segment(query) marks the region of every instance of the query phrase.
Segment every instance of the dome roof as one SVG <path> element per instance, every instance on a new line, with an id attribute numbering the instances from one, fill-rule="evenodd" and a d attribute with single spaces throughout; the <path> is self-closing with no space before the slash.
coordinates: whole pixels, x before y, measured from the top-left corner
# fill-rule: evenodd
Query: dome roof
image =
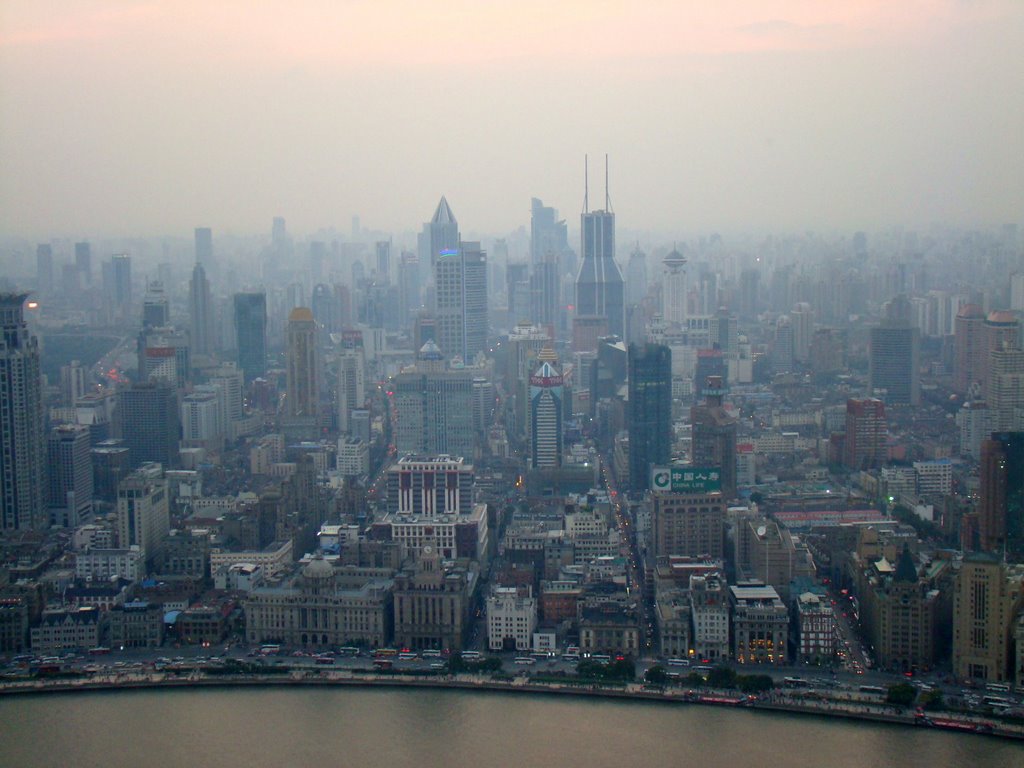
<path id="1" fill-rule="evenodd" d="M 964 304 L 959 310 L 957 314 L 957 318 L 983 318 L 984 314 L 982 308 L 976 304 Z"/>
<path id="2" fill-rule="evenodd" d="M 333 577 L 334 573 L 334 567 L 327 561 L 319 557 L 310 561 L 303 569 L 302 574 L 307 579 L 325 579 Z"/>
<path id="3" fill-rule="evenodd" d="M 990 313 L 987 318 L 987 322 L 992 324 L 1009 325 L 1017 325 L 1017 318 L 1013 312 L 1008 310 L 997 310 Z"/>
<path id="4" fill-rule="evenodd" d="M 289 315 L 289 322 L 298 321 L 303 321 L 312 322 L 314 319 L 311 309 L 304 307 L 295 307 Z"/>

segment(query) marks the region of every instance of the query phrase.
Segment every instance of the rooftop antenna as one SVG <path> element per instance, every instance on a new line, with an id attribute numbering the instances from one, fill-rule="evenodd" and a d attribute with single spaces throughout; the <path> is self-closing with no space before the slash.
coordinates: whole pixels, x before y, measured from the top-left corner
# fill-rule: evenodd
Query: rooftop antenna
<path id="1" fill-rule="evenodd" d="M 585 153 L 585 184 L 584 207 L 584 213 L 588 213 L 589 211 L 588 197 L 589 193 L 588 162 L 588 157 Z"/>
<path id="2" fill-rule="evenodd" d="M 609 189 L 608 175 L 608 156 L 606 153 L 605 158 L 605 181 L 606 191 L 605 212 L 611 212 Z"/>

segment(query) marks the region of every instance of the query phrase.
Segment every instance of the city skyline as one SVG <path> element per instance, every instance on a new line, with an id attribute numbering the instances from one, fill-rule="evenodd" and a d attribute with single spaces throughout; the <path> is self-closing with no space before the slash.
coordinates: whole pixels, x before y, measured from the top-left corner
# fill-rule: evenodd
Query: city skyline
<path id="1" fill-rule="evenodd" d="M 651 231 L 858 229 L 941 222 L 965 227 L 1016 220 L 1024 194 L 1024 106 L 1015 96 L 1024 86 L 1016 45 L 1024 28 L 1024 7 L 1007 0 L 973 3 L 931 0 L 906 7 L 871 1 L 837 4 L 777 0 L 768 3 L 668 4 L 562 4 L 556 12 L 538 4 L 464 6 L 454 22 L 405 2 L 375 6 L 304 3 L 298 6 L 218 7 L 92 2 L 56 7 L 9 2 L 0 18 L 0 82 L 8 109 L 0 129 L 0 234 L 37 238 L 50 232 L 137 234 L 188 232 L 200 222 L 223 234 L 262 231 L 268 218 L 283 214 L 300 233 L 336 225 L 346 231 L 353 215 L 373 230 L 404 231 L 443 194 L 456 203 L 470 238 L 478 232 L 505 232 L 528 222 L 530 197 L 538 196 L 571 219 L 583 209 L 582 155 L 611 154 L 616 198 L 623 226 Z"/>

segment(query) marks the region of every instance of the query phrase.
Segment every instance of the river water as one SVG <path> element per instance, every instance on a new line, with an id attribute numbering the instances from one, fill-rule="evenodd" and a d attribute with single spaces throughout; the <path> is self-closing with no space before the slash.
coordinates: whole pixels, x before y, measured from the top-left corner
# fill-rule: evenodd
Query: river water
<path id="1" fill-rule="evenodd" d="M 736 768 L 873 768 L 919 768 L 1023 766 L 1024 750 L 1019 743 L 906 727 L 695 706 L 460 691 L 309 687 L 305 688 L 225 688 L 59 694 L 0 698 L 0 767 L 59 766 L 118 768 L 356 766 L 396 768 L 489 768 L 495 766 L 582 768 L 625 766 Z"/>

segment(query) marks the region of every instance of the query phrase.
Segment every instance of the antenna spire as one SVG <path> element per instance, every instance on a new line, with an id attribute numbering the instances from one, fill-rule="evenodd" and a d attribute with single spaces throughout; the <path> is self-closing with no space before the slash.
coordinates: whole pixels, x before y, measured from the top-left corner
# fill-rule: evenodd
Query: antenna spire
<path id="1" fill-rule="evenodd" d="M 588 160 L 587 153 L 585 155 L 585 190 L 583 210 L 584 214 L 589 212 L 589 205 L 588 201 L 589 191 Z"/>
<path id="2" fill-rule="evenodd" d="M 605 181 L 606 191 L 605 210 L 608 212 L 611 212 L 609 189 L 608 157 L 607 152 L 605 155 Z"/>

